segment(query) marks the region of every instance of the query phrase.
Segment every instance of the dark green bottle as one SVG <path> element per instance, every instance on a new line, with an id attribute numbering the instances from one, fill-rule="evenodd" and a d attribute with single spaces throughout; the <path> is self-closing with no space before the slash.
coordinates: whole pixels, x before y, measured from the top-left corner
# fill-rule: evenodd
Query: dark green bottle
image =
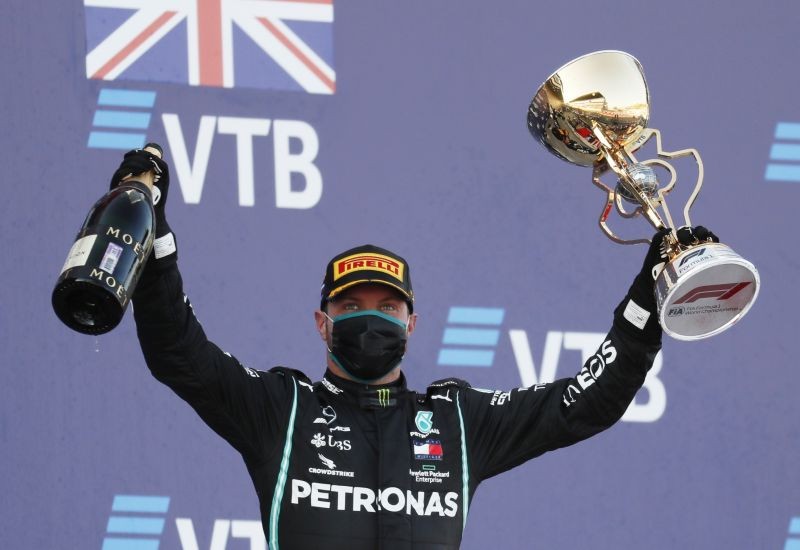
<path id="1" fill-rule="evenodd" d="M 155 217 L 151 189 L 141 181 L 127 180 L 98 200 L 90 211 L 70 250 L 52 294 L 52 305 L 57 316 L 69 327 L 81 333 L 97 335 L 108 332 L 118 325 L 122 318 L 153 246 L 155 231 Z M 152 180 L 152 172 L 136 176 L 135 180 Z"/>

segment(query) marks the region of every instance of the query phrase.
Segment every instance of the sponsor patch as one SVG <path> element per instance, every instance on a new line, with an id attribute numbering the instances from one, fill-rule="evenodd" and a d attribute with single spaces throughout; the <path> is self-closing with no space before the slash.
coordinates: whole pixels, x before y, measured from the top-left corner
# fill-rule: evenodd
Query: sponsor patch
<path id="1" fill-rule="evenodd" d="M 365 270 L 378 271 L 389 275 L 397 279 L 402 283 L 405 265 L 387 256 L 375 253 L 364 254 L 362 253 L 346 257 L 336 262 L 334 267 L 333 278 L 334 281 L 350 273 Z"/>
<path id="2" fill-rule="evenodd" d="M 459 508 L 458 502 L 459 494 L 451 491 L 447 493 L 405 490 L 395 487 L 387 487 L 377 490 L 365 487 L 309 482 L 298 479 L 291 479 L 291 505 L 303 505 L 318 508 L 374 513 L 383 510 L 394 513 L 403 513 L 407 515 L 448 517 L 453 518 L 457 516 Z"/>
<path id="3" fill-rule="evenodd" d="M 255 378 L 259 378 L 259 375 L 257 371 L 251 368 L 245 366 L 240 364 L 240 365 L 250 377 Z"/>
<path id="4" fill-rule="evenodd" d="M 431 397 L 432 400 L 440 399 L 438 400 L 444 400 L 452 403 L 452 399 L 450 397 L 450 391 L 448 388 L 446 395 L 434 394 Z"/>
<path id="5" fill-rule="evenodd" d="M 417 483 L 438 484 L 442 483 L 444 479 L 450 478 L 450 472 L 445 472 L 435 471 L 435 467 L 431 465 L 424 465 L 421 470 L 415 470 L 409 469 L 409 474 Z"/>
<path id="6" fill-rule="evenodd" d="M 423 439 L 431 435 L 440 435 L 440 430 L 437 428 L 432 428 L 429 432 L 425 433 L 414 431 L 409 431 L 409 436 L 416 438 Z"/>
<path id="7" fill-rule="evenodd" d="M 335 411 L 332 406 L 329 405 L 322 408 L 322 414 L 327 420 L 327 425 L 333 422 L 337 419 L 337 415 Z"/>
<path id="8" fill-rule="evenodd" d="M 430 433 L 433 427 L 432 421 L 433 411 L 418 411 L 415 418 L 415 423 L 419 432 L 420 432 L 426 435 Z"/>
<path id="9" fill-rule="evenodd" d="M 325 424 L 328 428 L 329 432 L 341 431 L 342 432 L 349 432 L 351 428 L 344 426 L 329 426 L 337 420 L 337 415 L 332 406 L 329 405 L 322 408 L 321 411 L 322 416 L 317 417 L 313 420 L 313 424 Z"/>
<path id="10" fill-rule="evenodd" d="M 563 395 L 563 404 L 568 407 L 577 400 L 576 397 L 593 385 L 597 379 L 601 376 L 607 366 L 613 363 L 617 356 L 616 348 L 612 345 L 610 340 L 606 340 L 600 347 L 600 351 L 586 361 L 581 370 L 574 378 L 580 389 L 574 384 L 570 383 Z"/>
<path id="11" fill-rule="evenodd" d="M 171 232 L 159 238 L 154 240 L 154 254 L 156 259 L 160 259 L 173 253 L 177 250 L 173 234 Z"/>
<path id="12" fill-rule="evenodd" d="M 443 460 L 443 450 L 440 440 L 428 439 L 423 441 L 414 441 L 413 444 L 414 455 L 417 460 Z"/>
<path id="13" fill-rule="evenodd" d="M 312 474 L 327 475 L 337 477 L 343 477 L 354 478 L 354 472 L 350 471 L 344 471 L 332 469 L 326 469 L 313 467 L 309 467 L 308 472 Z"/>
<path id="14" fill-rule="evenodd" d="M 375 391 L 378 399 L 379 405 L 384 407 L 389 406 L 391 393 L 388 388 L 381 388 Z"/>
<path id="15" fill-rule="evenodd" d="M 153 205 L 157 205 L 160 201 L 161 197 L 161 192 L 159 187 L 154 185 L 150 188 L 152 193 L 152 197 Z"/>
<path id="16" fill-rule="evenodd" d="M 623 317 L 639 329 L 643 330 L 650 315 L 650 312 L 638 305 L 631 299 L 629 299 L 627 304 L 623 313 Z"/>
<path id="17" fill-rule="evenodd" d="M 318 456 L 325 466 L 326 468 L 331 469 L 336 469 L 336 466 L 334 462 L 320 453 L 319 452 Z"/>
<path id="18" fill-rule="evenodd" d="M 511 399 L 511 391 L 505 392 L 498 390 L 496 390 L 493 394 L 490 403 L 491 406 L 499 405 L 498 406 L 505 404 L 508 400 L 509 403 Z"/>
<path id="19" fill-rule="evenodd" d="M 336 464 L 330 459 L 318 452 L 318 457 L 325 467 L 325 469 L 310 467 L 307 472 L 314 474 L 319 474 L 342 477 L 354 477 L 354 472 L 338 470 Z"/>
<path id="20" fill-rule="evenodd" d="M 310 442 L 312 445 L 318 449 L 324 447 L 329 447 L 338 449 L 341 451 L 347 451 L 351 450 L 351 444 L 350 440 L 342 440 L 336 439 L 331 435 L 327 435 L 327 437 L 321 433 L 316 433 Z"/>
<path id="21" fill-rule="evenodd" d="M 323 377 L 322 382 L 323 386 L 329 391 L 335 395 L 337 395 L 342 394 L 343 390 L 339 388 L 332 383 L 330 381 Z"/>

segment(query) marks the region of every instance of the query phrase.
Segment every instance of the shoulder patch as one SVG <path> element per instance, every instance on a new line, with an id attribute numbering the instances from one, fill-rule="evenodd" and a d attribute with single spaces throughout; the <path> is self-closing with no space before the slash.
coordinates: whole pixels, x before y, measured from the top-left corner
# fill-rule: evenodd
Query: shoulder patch
<path id="1" fill-rule="evenodd" d="M 235 362 L 239 367 L 245 371 L 247 375 L 253 378 L 257 379 L 260 377 L 259 372 L 255 369 L 253 369 L 244 365 L 235 357 L 228 352 L 223 350 L 223 354 L 227 357 Z"/>
<path id="2" fill-rule="evenodd" d="M 432 382 L 427 388 L 427 395 L 443 393 L 449 388 L 467 388 L 471 387 L 469 383 L 463 380 L 455 378 L 449 378 Z"/>
<path id="3" fill-rule="evenodd" d="M 439 380 L 432 383 L 427 387 L 425 395 L 420 394 L 417 400 L 421 405 L 427 401 L 440 400 L 451 402 L 452 404 L 455 393 L 451 394 L 451 390 L 455 390 L 461 388 L 469 388 L 470 384 L 463 380 L 455 378 L 450 378 Z"/>
<path id="4" fill-rule="evenodd" d="M 311 380 L 301 371 L 281 366 L 277 366 L 270 369 L 269 368 L 269 372 L 277 374 L 284 376 L 294 376 L 298 381 L 307 385 L 311 385 Z"/>
<path id="5" fill-rule="evenodd" d="M 245 366 L 240 363 L 238 363 L 241 368 L 245 370 L 245 371 L 250 377 L 255 378 L 259 378 L 260 376 L 257 370 L 250 368 Z"/>

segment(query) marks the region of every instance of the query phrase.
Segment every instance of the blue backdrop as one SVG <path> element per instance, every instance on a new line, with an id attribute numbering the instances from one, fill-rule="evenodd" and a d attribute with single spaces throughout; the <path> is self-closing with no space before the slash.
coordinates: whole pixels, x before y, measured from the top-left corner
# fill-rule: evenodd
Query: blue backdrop
<path id="1" fill-rule="evenodd" d="M 0 341 L 4 384 L 0 385 L 0 530 L 5 548 L 102 548 L 106 537 L 154 538 L 161 549 L 263 548 L 256 498 L 238 454 L 203 425 L 183 402 L 151 378 L 141 357 L 130 313 L 115 331 L 97 338 L 70 332 L 51 312 L 50 293 L 76 231 L 126 149 L 151 141 L 162 143 L 173 173 L 168 216 L 179 240 L 181 268 L 198 317 L 213 340 L 254 369 L 286 364 L 320 378 L 325 354 L 312 323 L 325 264 L 337 252 L 368 241 L 394 250 L 410 260 L 420 320 L 404 365 L 412 388 L 449 375 L 467 379 L 475 386 L 505 388 L 572 375 L 580 368 L 583 351 L 610 327 L 611 314 L 639 267 L 645 248 L 613 245 L 595 226 L 604 197 L 590 182 L 590 172 L 550 157 L 526 132 L 526 106 L 542 81 L 562 63 L 590 51 L 621 48 L 642 61 L 652 97 L 651 125 L 662 130 L 667 150 L 698 147 L 706 164 L 706 183 L 692 216 L 757 265 L 764 284 L 757 303 L 741 323 L 715 338 L 693 343 L 665 340 L 662 356 L 625 420 L 593 440 L 547 455 L 483 484 L 471 508 L 463 548 L 800 548 L 800 487 L 796 353 L 799 264 L 792 221 L 800 193 L 797 3 L 644 2 L 495 3 L 470 0 L 429 2 L 178 0 L 96 0 L 51 2 L 10 0 L 2 17 L 2 143 L 6 161 L 0 215 L 2 234 Z M 444 330 L 460 325 L 497 329 L 496 346 L 443 345 Z M 143 533 L 110 517 L 150 517 L 150 534 Z"/>

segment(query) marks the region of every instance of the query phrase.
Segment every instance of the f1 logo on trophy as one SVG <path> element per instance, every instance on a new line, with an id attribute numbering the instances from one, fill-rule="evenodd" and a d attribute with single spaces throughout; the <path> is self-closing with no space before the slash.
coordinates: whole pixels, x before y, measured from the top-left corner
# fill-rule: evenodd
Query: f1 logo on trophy
<path id="1" fill-rule="evenodd" d="M 691 226 L 689 211 L 701 189 L 703 181 L 703 163 L 696 148 L 667 152 L 662 149 L 660 131 L 647 127 L 649 116 L 649 94 L 640 62 L 629 54 L 619 51 L 600 51 L 585 55 L 567 63 L 551 75 L 538 90 L 529 107 L 527 121 L 531 134 L 554 155 L 573 164 L 593 167 L 592 182 L 606 192 L 606 201 L 599 219 L 600 228 L 613 241 L 623 244 L 649 243 L 648 239 L 623 239 L 612 231 L 607 222 L 613 209 L 623 218 L 644 217 L 656 230 L 673 229 L 665 240 L 668 261 L 655 280 L 655 294 L 659 322 L 666 333 L 679 340 L 696 340 L 709 337 L 724 331 L 743 317 L 753 304 L 759 292 L 760 278 L 755 266 L 722 243 L 698 242 L 685 247 L 676 237 L 676 226 L 665 200 L 677 182 L 677 170 L 668 160 L 692 156 L 698 167 L 697 181 L 683 209 L 684 225 Z M 654 136 L 657 158 L 639 161 L 633 155 Z M 662 186 L 654 168 L 669 174 L 669 182 Z M 610 171 L 617 181 L 609 186 L 600 179 Z"/>

